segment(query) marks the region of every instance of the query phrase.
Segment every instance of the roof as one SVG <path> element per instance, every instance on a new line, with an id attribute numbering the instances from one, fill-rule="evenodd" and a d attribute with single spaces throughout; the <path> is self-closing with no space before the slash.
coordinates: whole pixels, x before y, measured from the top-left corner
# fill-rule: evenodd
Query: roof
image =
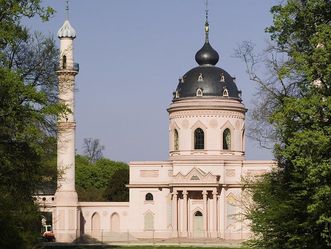
<path id="1" fill-rule="evenodd" d="M 74 39 L 76 36 L 76 32 L 74 28 L 73 28 L 68 20 L 65 20 L 64 24 L 62 26 L 59 30 L 57 34 L 59 38 L 70 38 Z"/>

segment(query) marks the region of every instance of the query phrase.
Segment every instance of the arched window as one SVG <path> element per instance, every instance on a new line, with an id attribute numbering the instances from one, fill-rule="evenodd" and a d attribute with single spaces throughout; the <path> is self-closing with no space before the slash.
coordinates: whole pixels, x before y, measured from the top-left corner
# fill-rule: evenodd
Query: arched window
<path id="1" fill-rule="evenodd" d="M 194 132 L 194 149 L 204 149 L 204 132 L 201 128 L 197 128 Z"/>
<path id="2" fill-rule="evenodd" d="M 98 213 L 96 212 L 92 215 L 91 222 L 91 228 L 92 232 L 96 233 L 100 231 L 100 217 Z"/>
<path id="3" fill-rule="evenodd" d="M 197 216 L 195 217 L 199 216 L 203 216 L 201 212 L 200 211 L 196 211 L 198 212 L 195 212 L 194 216 Z"/>
<path id="4" fill-rule="evenodd" d="M 203 81 L 203 76 L 201 72 L 198 77 L 198 81 L 201 82 Z"/>
<path id="5" fill-rule="evenodd" d="M 144 229 L 147 230 L 154 230 L 154 217 L 153 212 L 152 214 L 149 210 L 144 216 Z"/>
<path id="6" fill-rule="evenodd" d="M 145 200 L 148 201 L 153 201 L 153 195 L 151 193 L 147 193 L 145 197 Z"/>
<path id="7" fill-rule="evenodd" d="M 67 65 L 67 59 L 65 55 L 63 57 L 62 66 L 63 64 L 63 69 L 66 69 Z"/>
<path id="8" fill-rule="evenodd" d="M 177 129 L 175 129 L 174 132 L 174 150 L 179 150 L 179 137 Z"/>
<path id="9" fill-rule="evenodd" d="M 229 130 L 228 128 L 224 130 L 223 135 L 223 150 L 231 150 L 231 133 L 230 128 Z"/>
<path id="10" fill-rule="evenodd" d="M 220 76 L 220 82 L 225 82 L 225 78 L 223 72 Z"/>
<path id="11" fill-rule="evenodd" d="M 203 90 L 200 88 L 198 88 L 196 92 L 196 96 L 203 96 Z"/>
<path id="12" fill-rule="evenodd" d="M 111 216 L 111 224 L 110 222 L 111 227 L 111 231 L 118 232 L 120 232 L 120 217 L 118 213 L 113 213 Z"/>
<path id="13" fill-rule="evenodd" d="M 223 92 L 223 96 L 226 97 L 230 96 L 229 95 L 229 93 L 227 89 L 225 88 Z"/>

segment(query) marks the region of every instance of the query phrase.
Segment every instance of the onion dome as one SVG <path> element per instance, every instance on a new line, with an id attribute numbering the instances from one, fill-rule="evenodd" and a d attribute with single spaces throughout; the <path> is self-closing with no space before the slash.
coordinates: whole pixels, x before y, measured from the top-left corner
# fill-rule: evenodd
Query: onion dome
<path id="1" fill-rule="evenodd" d="M 76 33 L 75 29 L 71 26 L 69 21 L 67 20 L 65 20 L 64 24 L 62 26 L 59 30 L 57 34 L 59 38 L 72 38 L 72 39 L 76 38 Z"/>
<path id="2" fill-rule="evenodd" d="M 206 20 L 205 27 L 205 43 L 201 49 L 196 53 L 195 58 L 196 62 L 200 65 L 216 65 L 219 60 L 219 55 L 212 47 L 209 42 L 209 25 L 207 21 Z"/>
<path id="3" fill-rule="evenodd" d="M 201 49 L 196 53 L 195 58 L 199 66 L 192 69 L 186 73 L 179 79 L 179 83 L 175 92 L 173 101 L 177 101 L 183 98 L 192 97 L 200 98 L 203 97 L 215 97 L 236 99 L 241 101 L 241 91 L 237 88 L 234 77 L 233 77 L 227 72 L 221 68 L 215 66 L 219 60 L 219 54 L 212 47 L 209 42 L 209 25 L 207 20 L 205 26 L 205 43 Z"/>
<path id="4" fill-rule="evenodd" d="M 209 42 L 206 42 L 202 48 L 196 53 L 195 58 L 196 62 L 200 65 L 216 65 L 219 60 L 219 56 L 217 52 L 212 47 Z"/>

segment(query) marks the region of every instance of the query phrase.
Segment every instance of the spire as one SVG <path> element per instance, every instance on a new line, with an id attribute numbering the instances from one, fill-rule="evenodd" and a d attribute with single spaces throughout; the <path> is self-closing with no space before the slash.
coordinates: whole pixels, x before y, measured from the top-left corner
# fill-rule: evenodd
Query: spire
<path id="1" fill-rule="evenodd" d="M 208 0 L 205 0 L 205 42 L 208 43 L 209 43 L 209 27 L 208 16 L 209 12 L 208 7 Z"/>
<path id="2" fill-rule="evenodd" d="M 69 2 L 70 1 L 66 0 L 65 14 L 65 18 L 66 18 L 64 23 L 60 29 L 59 30 L 57 34 L 59 38 L 70 38 L 74 39 L 76 36 L 76 32 L 74 28 L 71 25 L 69 21 Z"/>
<path id="3" fill-rule="evenodd" d="M 66 20 L 69 20 L 69 0 L 66 0 L 66 4 L 65 11 L 66 17 L 65 15 Z"/>
<path id="4" fill-rule="evenodd" d="M 199 65 L 216 65 L 219 59 L 219 56 L 217 52 L 212 47 L 209 42 L 209 25 L 208 16 L 209 18 L 208 0 L 205 0 L 205 43 L 203 47 L 196 53 L 195 58 L 195 59 Z"/>

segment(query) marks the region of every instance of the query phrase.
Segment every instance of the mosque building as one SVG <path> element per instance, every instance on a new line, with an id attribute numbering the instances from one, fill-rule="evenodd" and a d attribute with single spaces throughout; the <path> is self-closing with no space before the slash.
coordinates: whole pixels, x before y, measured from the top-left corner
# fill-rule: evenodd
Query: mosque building
<path id="1" fill-rule="evenodd" d="M 244 185 L 242 179 L 263 174 L 272 169 L 274 161 L 249 161 L 245 159 L 245 114 L 247 110 L 242 102 L 241 93 L 238 89 L 234 78 L 227 72 L 217 66 L 219 55 L 212 47 L 209 41 L 209 24 L 207 15 L 205 25 L 205 40 L 202 48 L 194 55 L 198 66 L 190 70 L 180 78 L 171 102 L 167 110 L 169 114 L 169 159 L 165 161 L 130 162 L 129 202 L 79 202 L 75 186 L 75 138 L 74 95 L 75 77 L 79 71 L 78 65 L 74 62 L 74 40 L 77 34 L 67 19 L 58 32 L 60 43 L 60 68 L 57 72 L 59 81 L 59 99 L 70 108 L 72 112 L 58 119 L 58 151 L 57 164 L 62 176 L 58 181 L 55 195 L 43 200 L 43 209 L 52 213 L 52 222 L 57 242 L 71 242 L 85 235 L 104 241 L 138 240 L 145 238 L 215 238 L 231 240 L 247 239 L 251 234 L 248 221 L 241 215 L 244 211 L 243 204 L 245 198 L 243 194 Z"/>

